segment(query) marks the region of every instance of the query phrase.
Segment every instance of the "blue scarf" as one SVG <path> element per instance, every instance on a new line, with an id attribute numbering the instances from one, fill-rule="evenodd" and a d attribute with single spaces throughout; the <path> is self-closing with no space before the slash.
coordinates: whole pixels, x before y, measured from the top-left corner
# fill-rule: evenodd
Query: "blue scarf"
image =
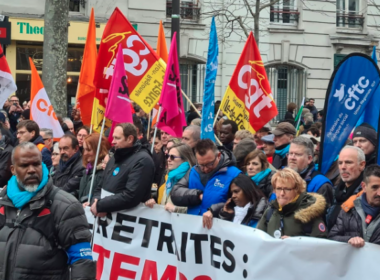
<path id="1" fill-rule="evenodd" d="M 175 169 L 168 172 L 168 178 L 166 182 L 166 193 L 168 197 L 173 186 L 181 179 L 182 179 L 190 168 L 190 166 L 188 162 L 184 162 L 179 166 Z"/>
<path id="2" fill-rule="evenodd" d="M 49 172 L 45 164 L 43 162 L 42 165 L 42 179 L 40 184 L 35 192 L 21 191 L 18 185 L 16 176 L 14 174 L 8 182 L 7 189 L 7 194 L 9 198 L 12 202 L 16 208 L 20 209 L 32 199 L 47 183 L 49 178 Z"/>
<path id="3" fill-rule="evenodd" d="M 380 207 L 374 207 L 368 204 L 366 197 L 366 193 L 363 193 L 361 199 L 361 203 L 363 210 L 366 215 L 371 215 L 374 220 L 378 215 L 380 212 Z"/>
<path id="4" fill-rule="evenodd" d="M 271 169 L 270 168 L 266 168 L 268 169 L 262 171 L 251 177 L 252 181 L 257 185 L 266 177 L 271 173 Z"/>
<path id="5" fill-rule="evenodd" d="M 279 155 L 282 159 L 283 158 L 285 157 L 288 152 L 289 154 L 290 144 L 288 144 L 284 149 L 280 150 L 275 149 L 275 154 Z"/>

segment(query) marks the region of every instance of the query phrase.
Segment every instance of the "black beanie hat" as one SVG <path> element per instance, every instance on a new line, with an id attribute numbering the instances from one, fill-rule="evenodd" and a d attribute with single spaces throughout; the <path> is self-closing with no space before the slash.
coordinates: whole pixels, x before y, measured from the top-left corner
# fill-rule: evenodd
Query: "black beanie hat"
<path id="1" fill-rule="evenodd" d="M 365 138 L 369 141 L 375 146 L 377 146 L 378 145 L 377 140 L 377 133 L 375 129 L 370 125 L 368 123 L 364 123 L 354 129 L 353 139 L 356 137 L 361 137 Z"/>

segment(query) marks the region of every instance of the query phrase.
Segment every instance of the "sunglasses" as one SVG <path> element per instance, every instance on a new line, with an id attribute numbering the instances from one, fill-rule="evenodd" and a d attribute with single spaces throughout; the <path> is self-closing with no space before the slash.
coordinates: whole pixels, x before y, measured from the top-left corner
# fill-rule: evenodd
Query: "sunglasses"
<path id="1" fill-rule="evenodd" d="M 177 158 L 182 158 L 177 156 L 166 154 L 165 156 L 168 161 L 169 157 L 171 161 L 173 161 Z"/>

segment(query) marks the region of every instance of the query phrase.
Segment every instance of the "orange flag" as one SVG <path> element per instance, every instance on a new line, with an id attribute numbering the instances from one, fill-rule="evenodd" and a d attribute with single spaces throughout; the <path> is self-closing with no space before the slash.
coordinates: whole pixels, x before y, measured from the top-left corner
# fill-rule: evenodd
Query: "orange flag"
<path id="1" fill-rule="evenodd" d="M 89 23 L 86 41 L 81 68 L 77 92 L 76 99 L 76 108 L 80 109 L 82 121 L 84 125 L 91 125 L 91 118 L 92 114 L 93 104 L 96 88 L 93 83 L 95 74 L 95 69 L 97 57 L 96 36 L 96 32 L 94 14 L 94 10 L 92 7 Z"/>
<path id="2" fill-rule="evenodd" d="M 55 141 L 58 141 L 64 134 L 47 94 L 44 88 L 43 84 L 39 75 L 31 58 L 29 58 L 31 70 L 31 97 L 30 114 L 30 118 L 36 122 L 40 128 L 47 128 L 53 130 L 53 136 Z"/>
<path id="3" fill-rule="evenodd" d="M 165 61 L 166 64 L 168 60 L 168 54 L 166 42 L 164 28 L 162 22 L 163 21 L 160 21 L 158 38 L 157 45 L 157 51 L 156 51 L 159 57 Z"/>

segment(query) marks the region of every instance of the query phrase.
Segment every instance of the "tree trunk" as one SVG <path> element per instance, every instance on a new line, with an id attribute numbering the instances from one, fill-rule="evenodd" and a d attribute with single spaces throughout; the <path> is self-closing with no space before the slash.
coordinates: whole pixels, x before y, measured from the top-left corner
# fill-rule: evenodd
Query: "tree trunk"
<path id="1" fill-rule="evenodd" d="M 43 61 L 43 67 L 42 71 L 43 79 L 43 83 L 50 100 L 56 113 L 63 116 L 67 116 L 67 67 L 68 45 L 68 24 L 69 4 L 69 0 L 46 0 L 45 8 L 44 25 Z"/>
<path id="2" fill-rule="evenodd" d="M 260 0 L 256 0 L 256 7 L 254 21 L 254 35 L 256 43 L 259 49 L 259 27 L 260 9 Z"/>

